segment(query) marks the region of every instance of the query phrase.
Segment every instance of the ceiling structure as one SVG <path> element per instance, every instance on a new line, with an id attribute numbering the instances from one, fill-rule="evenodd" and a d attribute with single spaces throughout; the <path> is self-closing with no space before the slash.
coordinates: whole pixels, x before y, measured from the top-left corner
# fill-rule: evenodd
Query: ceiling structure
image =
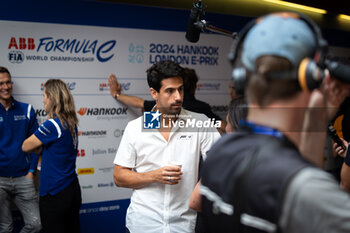
<path id="1" fill-rule="evenodd" d="M 279 4 L 286 1 L 270 0 L 203 0 L 203 1 L 207 7 L 206 11 L 208 12 L 224 14 L 237 15 L 255 17 L 263 15 L 274 11 L 293 10 L 298 11 L 307 15 L 317 22 L 319 24 L 325 27 L 335 28 L 343 30 L 350 31 L 350 11 L 347 1 L 333 0 L 289 0 L 289 2 L 306 6 L 318 8 L 326 10 L 326 14 L 315 13 L 308 10 L 302 9 L 292 6 L 284 6 Z M 199 0 L 94 0 L 97 1 L 110 2 L 151 6 L 174 8 L 188 10 L 192 8 L 194 2 Z M 338 14 L 344 14 L 349 16 L 349 19 L 339 19 Z"/>
<path id="2" fill-rule="evenodd" d="M 208 7 L 208 12 L 222 13 L 235 14 L 241 10 L 243 10 L 242 13 L 246 14 L 250 12 L 253 14 L 260 11 L 264 8 L 268 7 L 268 3 L 263 0 L 203 0 Z M 287 1 L 307 6 L 324 9 L 333 14 L 345 14 L 350 15 L 350 8 L 345 0 L 341 0 L 291 0 Z M 186 9 L 190 9 L 193 4 L 196 0 L 97 0 L 100 1 L 117 2 L 121 3 L 134 4 L 154 6 L 161 6 L 166 7 Z M 249 10 L 245 8 L 248 6 Z"/>
<path id="3" fill-rule="evenodd" d="M 350 15 L 350 8 L 348 2 L 343 0 L 344 1 L 332 0 L 292 0 L 289 2 L 292 2 L 309 6 L 313 7 L 320 8 L 327 10 L 329 13 L 334 14 L 343 14 Z"/>

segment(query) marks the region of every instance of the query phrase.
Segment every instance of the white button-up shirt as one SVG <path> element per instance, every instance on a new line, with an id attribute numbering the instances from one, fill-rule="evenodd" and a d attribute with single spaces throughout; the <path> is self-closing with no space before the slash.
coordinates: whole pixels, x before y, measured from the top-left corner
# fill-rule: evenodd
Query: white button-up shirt
<path id="1" fill-rule="evenodd" d="M 143 117 L 140 117 L 128 123 L 126 127 L 114 161 L 114 164 L 130 168 L 137 172 L 148 172 L 167 165 L 169 161 L 178 161 L 182 163 L 182 178 L 177 185 L 170 185 L 158 183 L 153 183 L 139 189 L 134 190 L 131 197 L 131 202 L 127 211 L 126 224 L 131 233 L 190 233 L 194 232 L 196 216 L 196 212 L 189 208 L 189 198 L 198 180 L 198 171 L 200 158 L 201 154 L 205 158 L 206 154 L 217 139 L 219 139 L 220 135 L 215 128 L 183 128 L 176 126 L 172 128 L 167 142 L 158 130 L 143 129 Z M 177 121 L 181 120 L 186 121 L 193 118 L 204 121 L 209 119 L 204 115 L 192 112 L 182 109 L 180 116 Z"/>

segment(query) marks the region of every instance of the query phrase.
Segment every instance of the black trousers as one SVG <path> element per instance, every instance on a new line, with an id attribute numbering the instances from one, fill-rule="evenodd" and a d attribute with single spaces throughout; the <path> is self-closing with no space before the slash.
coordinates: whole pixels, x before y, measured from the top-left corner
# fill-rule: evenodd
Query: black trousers
<path id="1" fill-rule="evenodd" d="M 68 187 L 59 193 L 53 196 L 49 195 L 44 196 L 40 198 L 39 203 L 40 211 L 40 215 L 43 228 L 43 233 L 80 233 L 80 226 L 79 211 L 82 203 L 80 185 L 77 177 Z"/>

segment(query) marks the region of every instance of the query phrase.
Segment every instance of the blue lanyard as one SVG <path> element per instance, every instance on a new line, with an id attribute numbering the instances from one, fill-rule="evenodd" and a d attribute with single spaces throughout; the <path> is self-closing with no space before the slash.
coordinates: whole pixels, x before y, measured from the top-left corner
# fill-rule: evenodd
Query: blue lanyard
<path id="1" fill-rule="evenodd" d="M 255 123 L 243 120 L 242 121 L 241 119 L 240 124 L 243 128 L 247 128 L 253 132 L 253 133 L 260 134 L 268 135 L 277 137 L 278 138 L 284 138 L 284 137 L 283 133 L 276 129 L 269 127 L 255 124 Z"/>

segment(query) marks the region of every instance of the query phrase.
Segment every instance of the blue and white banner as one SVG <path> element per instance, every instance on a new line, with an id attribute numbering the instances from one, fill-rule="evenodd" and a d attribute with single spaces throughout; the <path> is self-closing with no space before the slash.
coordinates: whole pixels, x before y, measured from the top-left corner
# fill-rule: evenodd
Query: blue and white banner
<path id="1" fill-rule="evenodd" d="M 126 124 L 131 120 L 141 115 L 141 111 L 121 104 L 110 96 L 107 78 L 109 74 L 115 73 L 122 85 L 123 93 L 131 95 L 136 95 L 146 99 L 151 99 L 146 79 L 146 71 L 153 63 L 166 59 L 174 60 L 183 66 L 196 69 L 199 79 L 196 98 L 205 100 L 214 106 L 226 106 L 229 101 L 229 92 L 228 85 L 230 81 L 231 68 L 227 59 L 227 55 L 233 39 L 218 35 L 201 35 L 201 40 L 194 44 L 187 42 L 183 32 L 86 26 L 8 21 L 0 21 L 1 32 L 0 37 L 0 64 L 8 68 L 12 74 L 14 83 L 14 95 L 18 100 L 34 104 L 40 123 L 46 119 L 46 115 L 43 109 L 42 98 L 43 86 L 46 80 L 53 78 L 59 78 L 67 83 L 75 99 L 76 110 L 80 121 L 79 130 L 79 155 L 77 161 L 77 169 L 82 190 L 83 203 L 93 203 L 129 199 L 132 190 L 116 187 L 113 182 L 113 161 Z"/>
<path id="2" fill-rule="evenodd" d="M 47 79 L 56 78 L 64 80 L 68 85 L 74 97 L 76 109 L 80 121 L 79 130 L 79 152 L 77 160 L 77 170 L 82 190 L 83 204 L 81 215 L 86 221 L 85 232 L 93 232 L 93 226 L 89 219 L 98 217 L 101 222 L 109 218 L 123 224 L 124 216 L 132 190 L 115 187 L 113 180 L 113 161 L 126 125 L 131 120 L 141 116 L 141 111 L 121 104 L 110 96 L 107 78 L 109 74 L 115 73 L 122 85 L 123 93 L 138 96 L 145 99 L 151 99 L 146 79 L 146 71 L 153 63 L 166 59 L 171 59 L 186 67 L 194 68 L 199 76 L 196 98 L 209 103 L 215 112 L 225 119 L 228 104 L 230 100 L 229 91 L 229 83 L 231 79 L 231 67 L 226 57 L 231 47 L 232 39 L 219 35 L 209 34 L 202 34 L 199 42 L 194 44 L 187 42 L 183 32 L 73 25 L 11 21 L 0 21 L 0 65 L 8 68 L 12 75 L 14 83 L 14 95 L 16 99 L 32 104 L 36 111 L 40 123 L 46 119 L 46 115 L 43 109 L 42 98 L 43 85 Z M 350 61 L 349 56 L 350 50 L 342 48 L 332 48 L 332 56 L 342 60 Z"/>

